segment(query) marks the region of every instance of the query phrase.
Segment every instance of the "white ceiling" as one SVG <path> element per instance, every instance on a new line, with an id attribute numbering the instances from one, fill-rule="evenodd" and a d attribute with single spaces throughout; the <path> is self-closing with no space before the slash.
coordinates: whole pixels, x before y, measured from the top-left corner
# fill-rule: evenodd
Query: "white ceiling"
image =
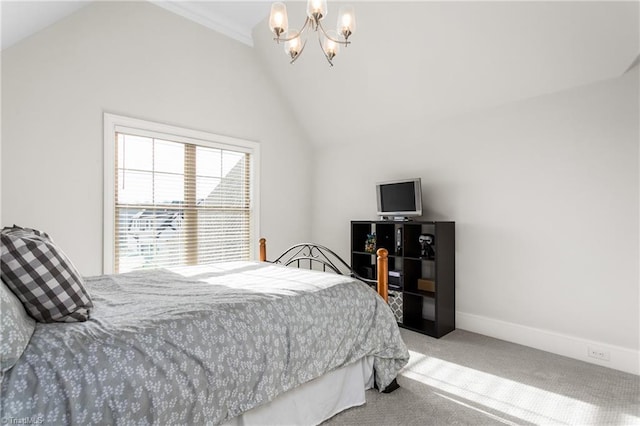
<path id="1" fill-rule="evenodd" d="M 481 1 L 463 2 L 401 1 L 355 2 L 358 30 L 352 39 L 353 44 L 339 54 L 332 68 L 328 66 L 313 33 L 308 34 L 309 43 L 300 59 L 293 65 L 289 64 L 281 45 L 275 44 L 265 22 L 271 1 L 180 1 L 152 0 L 156 5 L 245 43 L 253 46 L 276 85 L 291 105 L 293 113 L 312 141 L 320 146 L 330 143 L 347 143 L 362 137 L 364 131 L 375 132 L 377 123 L 404 125 L 413 121 L 440 120 L 450 116 L 564 90 L 619 76 L 637 59 L 640 48 L 639 22 L 640 2 L 589 1 L 585 2 L 487 2 Z M 2 49 L 78 10 L 91 1 L 2 1 Z M 288 1 L 290 26 L 299 27 L 304 19 L 305 3 Z M 340 4 L 329 0 L 329 12 L 325 25 L 332 28 Z"/>
<path id="2" fill-rule="evenodd" d="M 256 24 L 268 16 L 271 4 L 269 0 L 257 1 L 201 1 L 163 0 L 148 0 L 153 3 L 172 12 L 217 31 L 248 45 L 253 46 L 251 34 L 252 30 Z M 50 1 L 0 0 L 2 19 L 2 49 L 6 48 L 75 12 L 94 0 Z"/>
<path id="3" fill-rule="evenodd" d="M 183 1 L 149 0 L 153 3 L 179 15 L 217 31 L 253 47 L 252 30 L 256 24 L 268 16 L 271 3 L 267 0 L 259 1 Z"/>
<path id="4" fill-rule="evenodd" d="M 65 17 L 75 12 L 86 5 L 87 1 L 12 1 L 2 0 L 0 3 L 0 12 L 2 15 L 1 24 L 1 45 L 3 49 L 11 46 L 23 39 L 35 33 Z"/>
<path id="5" fill-rule="evenodd" d="M 291 66 L 280 46 L 274 44 L 267 28 L 254 28 L 255 47 L 300 122 L 316 145 L 323 146 L 329 143 L 366 143 L 364 135 L 384 129 L 441 120 L 454 116 L 590 84 L 622 75 L 640 52 L 639 27 L 639 2 L 371 2 L 355 4 L 358 28 L 351 45 L 334 59 L 335 67 L 328 66 L 315 39 L 311 35 L 302 56 Z M 293 17 L 304 15 L 304 3 L 288 5 L 290 26 Z M 335 14 L 338 6 L 329 1 L 329 12 Z M 329 15 L 329 25 L 335 19 Z"/>

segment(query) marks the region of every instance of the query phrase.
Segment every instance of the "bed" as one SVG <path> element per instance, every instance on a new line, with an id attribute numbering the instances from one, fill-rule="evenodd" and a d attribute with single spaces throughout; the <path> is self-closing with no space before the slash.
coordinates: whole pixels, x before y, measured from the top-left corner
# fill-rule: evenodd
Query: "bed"
<path id="1" fill-rule="evenodd" d="M 266 262 L 266 245 L 261 241 L 261 262 L 232 262 L 195 267 L 140 271 L 88 278 L 83 281 L 92 303 L 88 321 L 63 323 L 37 323 L 23 352 L 2 375 L 0 418 L 49 424 L 212 424 L 290 423 L 318 424 L 340 410 L 363 403 L 364 388 L 375 385 L 380 391 L 395 388 L 395 376 L 409 359 L 392 312 L 385 302 L 385 282 L 375 283 L 356 277 L 345 262 L 330 260 L 324 247 L 301 244 L 273 262 Z M 298 407 L 294 417 L 280 417 L 292 407 Z M 3 328 L 12 323 L 3 312 Z M 311 266 L 309 270 L 288 267 L 306 264 Z M 301 402 L 311 402 L 311 407 L 299 407 Z M 382 297 L 371 289 L 377 285 Z M 3 296 L 3 307 L 10 302 Z"/>

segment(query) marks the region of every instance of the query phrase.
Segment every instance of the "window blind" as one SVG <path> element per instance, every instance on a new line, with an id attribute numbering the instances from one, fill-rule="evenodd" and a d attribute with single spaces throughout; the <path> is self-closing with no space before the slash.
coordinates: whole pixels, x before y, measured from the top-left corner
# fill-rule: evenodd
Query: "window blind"
<path id="1" fill-rule="evenodd" d="M 248 260 L 250 256 L 251 206 L 251 154 L 230 149 L 220 149 L 194 144 L 118 132 L 116 136 L 115 171 L 115 203 L 114 268 L 116 273 L 137 269 L 202 264 L 232 260 Z"/>

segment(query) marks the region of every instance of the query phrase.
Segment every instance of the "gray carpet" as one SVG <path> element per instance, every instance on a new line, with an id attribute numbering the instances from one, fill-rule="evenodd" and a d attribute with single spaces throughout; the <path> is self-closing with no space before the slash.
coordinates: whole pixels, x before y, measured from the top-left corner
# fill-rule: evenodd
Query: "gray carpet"
<path id="1" fill-rule="evenodd" d="M 529 425 L 533 424 L 554 425 L 563 424 L 586 425 L 640 425 L 640 377 L 457 329 L 439 340 L 403 329 L 401 333 L 411 353 L 411 359 L 398 378 L 401 388 L 390 394 L 380 394 L 374 390 L 366 391 L 367 402 L 364 406 L 352 408 L 329 419 L 324 425 L 483 425 L 488 424 Z"/>

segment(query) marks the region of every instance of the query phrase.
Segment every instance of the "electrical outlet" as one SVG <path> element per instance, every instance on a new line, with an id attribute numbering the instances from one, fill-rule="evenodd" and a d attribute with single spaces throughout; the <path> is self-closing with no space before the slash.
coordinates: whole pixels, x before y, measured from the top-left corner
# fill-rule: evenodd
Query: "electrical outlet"
<path id="1" fill-rule="evenodd" d="M 588 347 L 588 356 L 597 359 L 606 361 L 610 361 L 610 352 L 598 348 L 592 347 Z"/>

